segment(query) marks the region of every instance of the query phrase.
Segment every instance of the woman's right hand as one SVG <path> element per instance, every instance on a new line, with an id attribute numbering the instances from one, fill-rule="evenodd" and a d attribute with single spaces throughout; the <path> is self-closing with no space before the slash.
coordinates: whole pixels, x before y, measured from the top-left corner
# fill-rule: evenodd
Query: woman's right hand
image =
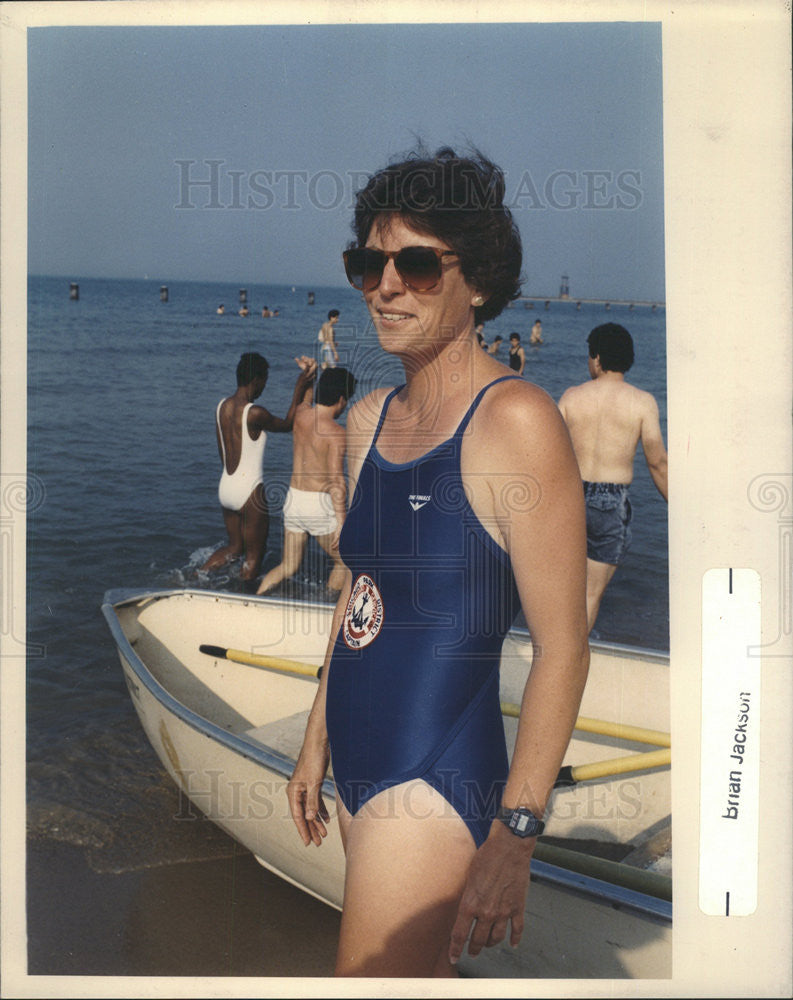
<path id="1" fill-rule="evenodd" d="M 312 842 L 319 847 L 327 832 L 326 824 L 329 820 L 329 814 L 323 800 L 321 789 L 329 763 L 329 751 L 326 741 L 316 742 L 307 739 L 303 745 L 294 771 L 286 789 L 291 814 L 300 836 L 306 846 Z"/>

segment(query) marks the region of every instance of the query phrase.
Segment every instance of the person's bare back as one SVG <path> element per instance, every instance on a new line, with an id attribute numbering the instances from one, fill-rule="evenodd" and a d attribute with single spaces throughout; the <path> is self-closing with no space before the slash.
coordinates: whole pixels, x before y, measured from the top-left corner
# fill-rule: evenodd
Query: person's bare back
<path id="1" fill-rule="evenodd" d="M 345 446 L 345 430 L 334 418 L 331 408 L 304 403 L 296 411 L 293 428 L 293 464 L 290 485 L 303 491 L 332 492 L 339 475 L 343 472 L 343 461 Z"/>
<path id="2" fill-rule="evenodd" d="M 340 590 L 345 570 L 338 551 L 338 539 L 345 518 L 347 490 L 344 469 L 346 434 L 344 427 L 337 422 L 355 388 L 355 378 L 344 368 L 332 368 L 322 372 L 317 388 L 315 401 L 306 400 L 296 408 L 293 424 L 293 466 L 283 510 L 284 544 L 281 563 L 269 571 L 261 581 L 257 594 L 266 593 L 296 572 L 302 559 L 309 536 L 313 536 L 331 558 L 333 564 L 327 582 L 328 590 Z"/>
<path id="3" fill-rule="evenodd" d="M 636 451 L 641 442 L 648 469 L 658 491 L 668 500 L 667 454 L 662 435 L 658 406 L 652 395 L 627 383 L 624 378 L 634 361 L 633 341 L 627 330 L 616 324 L 603 324 L 592 331 L 588 337 L 590 382 L 567 388 L 558 404 L 568 429 L 584 486 L 587 523 L 587 612 L 589 629 L 594 626 L 604 591 L 630 544 L 632 510 L 628 496 Z"/>
<path id="4" fill-rule="evenodd" d="M 253 402 L 262 394 L 267 383 L 269 368 L 267 360 L 256 352 L 244 352 L 236 369 L 237 391 L 219 403 L 216 412 L 216 440 L 223 469 L 217 493 L 230 543 L 213 551 L 201 568 L 205 573 L 220 567 L 240 556 L 244 557 L 240 578 L 248 587 L 256 577 L 264 555 L 269 529 L 269 511 L 263 488 L 262 461 L 268 432 L 287 432 L 291 430 L 295 412 L 302 398 L 309 392 L 316 372 L 316 360 L 305 356 L 295 359 L 300 371 L 296 381 L 290 408 L 282 419 Z"/>
<path id="5" fill-rule="evenodd" d="M 646 461 L 659 492 L 666 498 L 666 452 L 662 437 L 657 403 L 651 394 L 627 383 L 620 372 L 605 371 L 589 382 L 568 389 L 561 398 L 559 406 L 570 432 L 582 479 L 593 482 L 632 483 L 635 450 L 641 440 Z"/>

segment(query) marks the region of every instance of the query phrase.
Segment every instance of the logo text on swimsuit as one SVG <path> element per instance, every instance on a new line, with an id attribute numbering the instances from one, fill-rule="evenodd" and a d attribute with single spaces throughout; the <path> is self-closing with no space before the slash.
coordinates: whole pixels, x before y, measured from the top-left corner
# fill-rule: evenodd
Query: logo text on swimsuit
<path id="1" fill-rule="evenodd" d="M 360 649 L 372 642 L 378 635 L 384 621 L 384 608 L 382 596 L 372 578 L 365 574 L 360 574 L 354 582 L 345 612 L 342 631 L 344 642 L 350 649 Z"/>
<path id="2" fill-rule="evenodd" d="M 418 510 L 431 500 L 431 495 L 410 495 L 408 499 L 411 507 L 414 511 Z"/>

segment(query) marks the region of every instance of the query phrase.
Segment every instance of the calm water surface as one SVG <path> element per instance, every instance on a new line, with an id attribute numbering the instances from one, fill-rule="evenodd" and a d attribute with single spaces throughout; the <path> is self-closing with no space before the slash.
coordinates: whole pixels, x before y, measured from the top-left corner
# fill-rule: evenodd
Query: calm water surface
<path id="1" fill-rule="evenodd" d="M 233 590 L 238 583 L 236 566 L 209 578 L 197 569 L 225 537 L 216 491 L 220 467 L 213 431 L 217 400 L 234 391 L 234 368 L 242 351 L 257 350 L 271 362 L 270 381 L 261 402 L 278 415 L 287 410 L 296 375 L 295 354 L 316 352 L 316 332 L 331 307 L 342 311 L 336 334 L 342 361 L 359 376 L 359 392 L 403 380 L 400 365 L 379 350 L 359 295 L 349 288 L 315 288 L 313 306 L 306 287 L 247 286 L 250 317 L 238 317 L 239 285 L 170 282 L 167 302 L 160 301 L 160 282 L 32 277 L 29 284 L 28 642 L 39 653 L 28 658 L 28 820 L 30 836 L 84 845 L 96 871 L 116 871 L 211 855 L 226 849 L 226 838 L 207 822 L 173 823 L 175 795 L 135 716 L 100 606 L 106 589 L 192 587 Z M 636 341 L 636 362 L 629 379 L 657 396 L 666 438 L 665 312 L 642 308 L 583 306 L 567 303 L 531 310 L 518 303 L 485 328 L 486 340 L 520 331 L 528 356 L 526 375 L 557 399 L 568 385 L 587 379 L 586 336 L 594 325 L 611 320 L 626 325 Z M 596 634 L 611 641 L 668 649 L 667 507 L 655 490 L 640 453 L 635 462 L 633 545 L 604 598 Z M 270 434 L 265 455 L 272 516 L 265 570 L 280 560 L 280 504 L 291 469 L 291 436 Z M 296 582 L 297 591 L 315 599 L 324 597 L 325 556 L 312 549 Z M 529 329 L 539 313 L 546 343 L 535 349 L 528 348 Z M 277 318 L 261 318 L 263 304 L 281 310 Z M 79 301 L 68 298 L 71 280 L 79 281 Z M 227 307 L 225 316 L 215 315 L 220 301 Z"/>

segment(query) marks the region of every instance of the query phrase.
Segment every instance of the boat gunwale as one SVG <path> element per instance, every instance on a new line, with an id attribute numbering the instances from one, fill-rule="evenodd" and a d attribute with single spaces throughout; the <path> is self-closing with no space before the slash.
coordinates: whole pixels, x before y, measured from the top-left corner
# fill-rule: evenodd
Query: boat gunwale
<path id="1" fill-rule="evenodd" d="M 112 589 L 105 592 L 101 609 L 117 648 L 138 679 L 163 708 L 194 730 L 247 759 L 287 779 L 291 776 L 294 760 L 273 749 L 226 730 L 186 706 L 172 695 L 154 676 L 133 647 L 123 630 L 116 609 L 127 605 L 174 597 L 195 596 L 247 603 L 265 602 L 287 606 L 330 607 L 324 602 L 294 601 L 276 597 L 253 600 L 252 595 L 176 588 L 163 590 L 137 589 Z M 620 906 L 671 922 L 672 918 L 672 904 L 669 900 L 601 880 L 561 866 L 535 859 L 532 863 L 531 877 L 595 899 L 609 905 Z M 323 781 L 322 793 L 336 799 L 335 784 L 327 778 Z"/>
<path id="2" fill-rule="evenodd" d="M 287 607 L 302 607 L 332 611 L 333 604 L 324 601 L 305 598 L 289 598 L 267 595 L 238 594 L 231 592 L 208 590 L 196 588 L 172 588 L 157 590 L 142 588 L 119 588 L 106 591 L 102 603 L 113 605 L 131 603 L 145 598 L 156 599 L 173 596 L 202 597 L 235 601 L 244 604 L 275 604 Z M 589 638 L 590 650 L 624 658 L 633 658 L 670 666 L 670 651 Z M 506 639 L 512 638 L 530 646 L 531 640 L 529 630 L 524 626 L 513 626 L 507 632 Z"/>
<path id="3" fill-rule="evenodd" d="M 288 780 L 291 775 L 294 764 L 293 760 L 273 749 L 226 730 L 186 706 L 172 695 L 154 676 L 137 653 L 123 630 L 115 610 L 117 606 L 140 602 L 149 597 L 156 598 L 184 594 L 183 590 L 170 591 L 142 591 L 113 602 L 113 598 L 120 592 L 110 591 L 106 594 L 101 609 L 119 651 L 142 684 L 166 710 L 196 731 L 259 765 L 263 766 Z M 324 780 L 322 788 L 323 793 L 335 796 L 335 787 L 329 778 Z M 132 593 L 125 591 L 125 595 Z"/>
<path id="4" fill-rule="evenodd" d="M 613 906 L 635 910 L 671 923 L 673 915 L 673 905 L 671 900 L 616 884 L 533 857 L 531 862 L 530 877 L 539 881 L 557 885 L 567 890 L 596 898 Z"/>

